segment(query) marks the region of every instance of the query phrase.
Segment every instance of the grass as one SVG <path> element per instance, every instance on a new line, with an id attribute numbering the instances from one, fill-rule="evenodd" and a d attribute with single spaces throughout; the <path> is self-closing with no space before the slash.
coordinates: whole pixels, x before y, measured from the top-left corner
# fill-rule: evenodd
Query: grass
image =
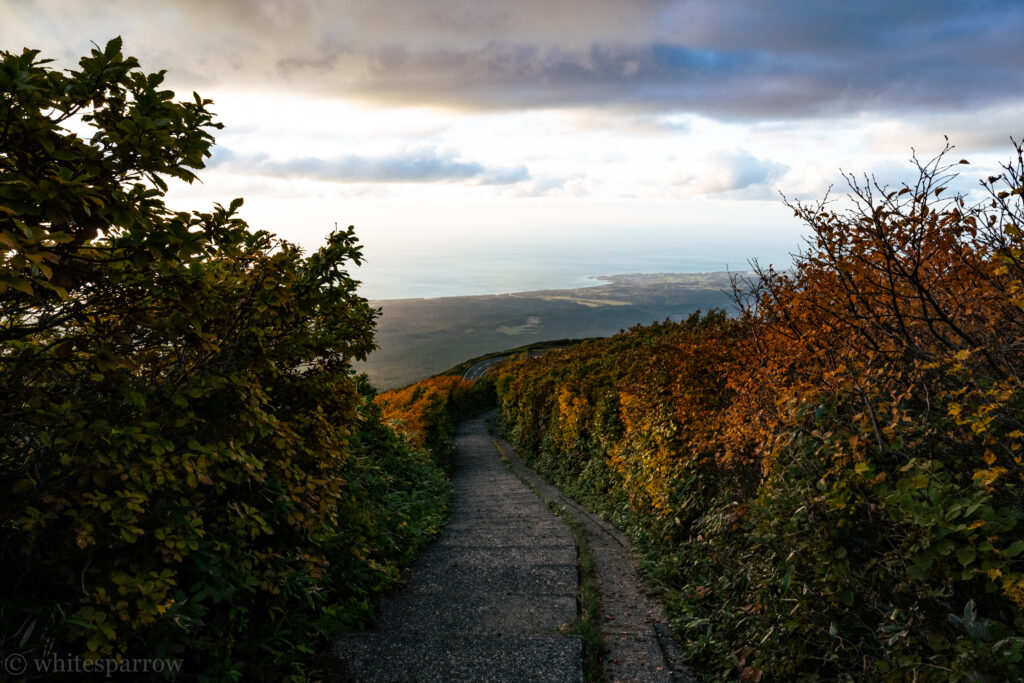
<path id="1" fill-rule="evenodd" d="M 573 531 L 578 551 L 578 566 L 580 581 L 580 609 L 576 619 L 566 628 L 566 633 L 583 636 L 584 644 L 584 680 L 590 683 L 598 683 L 603 680 L 602 658 L 606 648 L 603 636 L 600 630 L 601 604 L 597 586 L 596 568 L 586 535 L 578 519 L 565 508 L 551 501 L 546 501 L 553 512 L 561 516 Z"/>

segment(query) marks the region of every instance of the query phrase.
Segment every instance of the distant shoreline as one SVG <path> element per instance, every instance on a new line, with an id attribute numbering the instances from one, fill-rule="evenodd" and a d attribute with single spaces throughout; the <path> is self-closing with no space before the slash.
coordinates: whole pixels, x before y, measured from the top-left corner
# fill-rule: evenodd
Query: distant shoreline
<path id="1" fill-rule="evenodd" d="M 366 361 L 355 363 L 356 370 L 368 374 L 373 385 L 380 390 L 400 387 L 444 371 L 468 359 L 490 353 L 553 340 L 610 336 L 636 325 L 668 320 L 679 321 L 695 312 L 732 306 L 730 272 L 719 271 L 694 273 L 628 273 L 593 277 L 593 283 L 583 287 L 458 296 L 370 300 L 370 304 L 383 310 L 377 322 L 376 339 L 379 347 Z"/>
<path id="2" fill-rule="evenodd" d="M 399 302 L 434 301 L 449 299 L 471 299 L 493 297 L 540 297 L 558 293 L 575 292 L 613 286 L 642 287 L 656 286 L 662 284 L 680 285 L 698 288 L 718 288 L 729 275 L 748 275 L 751 271 L 706 271 L 642 273 L 636 272 L 601 275 L 589 275 L 585 278 L 595 281 L 579 287 L 551 288 L 489 293 L 421 297 L 369 298 L 369 302 L 374 305 Z"/>

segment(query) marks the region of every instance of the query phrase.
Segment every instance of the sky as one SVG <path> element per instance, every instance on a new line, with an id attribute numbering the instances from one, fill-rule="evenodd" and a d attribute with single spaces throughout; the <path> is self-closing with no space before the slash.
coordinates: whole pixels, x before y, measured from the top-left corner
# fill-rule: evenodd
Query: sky
<path id="1" fill-rule="evenodd" d="M 1010 138 L 1024 135 L 1024 1 L 990 1 L 602 0 L 94 0 L 0 0 L 0 50 L 37 48 L 63 68 L 116 34 L 147 71 L 167 70 L 167 84 L 184 98 L 195 91 L 215 102 L 213 109 L 224 126 L 200 184 L 174 186 L 167 199 L 174 208 L 198 209 L 244 196 L 244 219 L 313 250 L 334 225 L 355 225 L 370 264 L 358 272 L 371 298 L 514 290 L 527 279 L 495 280 L 503 264 L 532 251 L 573 261 L 575 270 L 695 269 L 743 266 L 746 258 L 778 259 L 798 245 L 803 230 L 780 198 L 813 200 L 845 187 L 841 171 L 874 174 L 888 184 L 912 180 L 911 151 L 926 159 L 940 151 L 947 135 L 966 165 L 957 186 L 967 193 L 1010 156 Z M 438 284 L 460 261 L 475 260 L 480 277 L 466 275 L 457 285 Z"/>

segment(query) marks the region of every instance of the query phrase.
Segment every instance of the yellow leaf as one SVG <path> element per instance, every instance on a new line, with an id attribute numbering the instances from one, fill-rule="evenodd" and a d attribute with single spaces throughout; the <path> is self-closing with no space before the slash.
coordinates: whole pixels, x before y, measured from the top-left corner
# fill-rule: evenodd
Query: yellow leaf
<path id="1" fill-rule="evenodd" d="M 6 279 L 5 284 L 12 288 L 23 292 L 29 295 L 33 295 L 34 291 L 29 281 L 25 279 L 17 277 L 10 277 Z"/>
<path id="2" fill-rule="evenodd" d="M 985 470 L 979 470 L 974 473 L 973 478 L 979 481 L 988 489 L 999 477 L 1007 472 L 1006 468 L 1002 467 L 996 467 Z"/>

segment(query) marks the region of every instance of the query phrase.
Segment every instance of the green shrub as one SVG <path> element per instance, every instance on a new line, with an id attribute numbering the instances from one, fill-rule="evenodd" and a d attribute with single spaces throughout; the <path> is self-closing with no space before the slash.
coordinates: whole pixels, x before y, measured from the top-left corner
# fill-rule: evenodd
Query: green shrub
<path id="1" fill-rule="evenodd" d="M 447 490 L 443 470 L 388 429 L 350 365 L 373 349 L 373 312 L 345 268 L 361 259 L 352 228 L 333 232 L 319 251 L 305 256 L 298 247 L 251 229 L 234 215 L 242 200 L 206 213 L 172 212 L 162 203 L 167 177 L 193 181 L 213 141 L 208 99 L 178 102 L 161 86 L 162 73 L 146 74 L 115 40 L 81 60 L 79 71 L 53 72 L 35 51 L 0 54 L 0 509 L 0 647 L 7 653 L 183 659 L 186 674 L 204 679 L 301 680 L 327 634 L 366 622 L 370 594 L 394 584 L 399 565 L 441 522 Z M 91 126 L 91 139 L 74 133 Z"/>

